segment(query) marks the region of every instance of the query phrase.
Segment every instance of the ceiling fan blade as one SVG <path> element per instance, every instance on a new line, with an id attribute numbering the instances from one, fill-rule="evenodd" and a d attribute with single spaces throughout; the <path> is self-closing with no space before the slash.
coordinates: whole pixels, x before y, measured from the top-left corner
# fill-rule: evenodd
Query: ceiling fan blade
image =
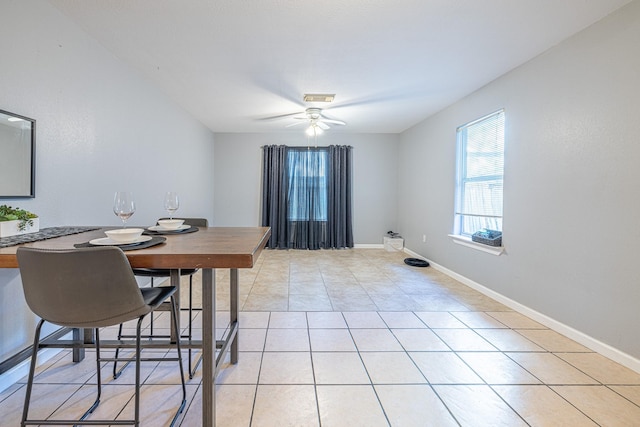
<path id="1" fill-rule="evenodd" d="M 327 119 L 323 117 L 321 120 L 321 121 L 334 124 L 341 125 L 346 125 L 346 122 L 338 120 L 331 119 Z"/>
<path id="2" fill-rule="evenodd" d="M 317 126 L 324 130 L 326 130 L 330 128 L 327 124 L 323 123 L 323 121 L 319 120 L 317 121 L 316 122 Z"/>
<path id="3" fill-rule="evenodd" d="M 301 121 L 299 122 L 298 122 L 286 125 L 285 127 L 291 127 L 299 125 L 306 123 Z"/>
<path id="4" fill-rule="evenodd" d="M 306 113 L 303 111 L 301 112 L 289 113 L 259 118 L 257 119 L 263 121 L 268 121 L 277 120 L 285 118 L 302 114 L 304 115 Z"/>

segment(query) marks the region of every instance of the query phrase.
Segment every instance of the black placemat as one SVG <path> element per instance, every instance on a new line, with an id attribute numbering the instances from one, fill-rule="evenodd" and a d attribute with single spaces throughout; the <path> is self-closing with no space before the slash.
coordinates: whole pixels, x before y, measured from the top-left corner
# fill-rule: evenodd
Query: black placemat
<path id="1" fill-rule="evenodd" d="M 91 231 L 100 229 L 102 227 L 74 226 L 65 226 L 63 227 L 52 227 L 44 228 L 37 232 L 11 236 L 0 238 L 0 248 L 4 248 L 21 244 L 44 240 L 59 237 Z"/>
<path id="2" fill-rule="evenodd" d="M 192 233 L 199 231 L 199 227 L 191 226 L 190 228 L 182 230 L 151 230 L 147 229 L 141 234 L 146 235 L 154 236 L 161 235 L 176 235 Z"/>
<path id="3" fill-rule="evenodd" d="M 112 245 L 118 247 L 124 251 L 143 249 L 158 245 L 163 243 L 166 241 L 166 237 L 154 236 L 151 239 L 145 242 L 126 244 Z M 94 245 L 89 242 L 79 243 L 74 245 L 74 247 L 79 248 L 93 247 L 104 246 L 111 246 L 109 245 Z"/>

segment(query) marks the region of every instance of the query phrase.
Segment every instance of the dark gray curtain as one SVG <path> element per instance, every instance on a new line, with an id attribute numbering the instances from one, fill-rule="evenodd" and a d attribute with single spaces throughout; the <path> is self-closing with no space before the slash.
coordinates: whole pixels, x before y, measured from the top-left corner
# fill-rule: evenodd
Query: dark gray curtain
<path id="1" fill-rule="evenodd" d="M 272 234 L 268 243 L 268 248 L 286 248 L 288 244 L 287 221 L 287 205 L 288 183 L 286 165 L 287 147 L 283 145 L 279 146 L 274 145 L 263 147 L 262 197 L 262 226 L 270 226 Z"/>
<path id="2" fill-rule="evenodd" d="M 268 248 L 291 249 L 321 249 L 353 247 L 351 212 L 351 177 L 352 171 L 351 146 L 308 147 L 264 146 L 263 151 L 262 212 L 262 225 L 272 227 L 272 236 L 268 244 Z"/>

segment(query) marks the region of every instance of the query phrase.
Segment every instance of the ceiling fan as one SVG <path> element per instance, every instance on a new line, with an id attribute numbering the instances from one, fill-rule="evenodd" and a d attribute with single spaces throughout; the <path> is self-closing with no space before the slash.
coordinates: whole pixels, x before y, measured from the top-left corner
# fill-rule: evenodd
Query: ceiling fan
<path id="1" fill-rule="evenodd" d="M 309 125 L 306 131 L 307 134 L 311 136 L 317 135 L 330 128 L 328 123 L 336 125 L 346 125 L 346 122 L 338 120 L 326 118 L 326 117 L 322 115 L 322 108 L 307 108 L 304 112 L 295 114 L 305 114 L 302 116 L 297 116 L 293 118 L 300 121 L 284 126 L 287 127 L 291 127 L 303 124 L 307 124 Z"/>

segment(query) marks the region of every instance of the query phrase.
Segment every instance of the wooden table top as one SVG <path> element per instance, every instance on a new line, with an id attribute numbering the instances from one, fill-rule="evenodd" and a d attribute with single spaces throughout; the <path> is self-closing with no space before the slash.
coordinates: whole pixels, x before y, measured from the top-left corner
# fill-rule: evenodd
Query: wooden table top
<path id="1" fill-rule="evenodd" d="M 271 235 L 270 227 L 212 227 L 206 228 L 200 227 L 199 232 L 177 235 L 164 235 L 166 242 L 156 246 L 144 249 L 124 251 L 133 268 L 251 268 L 254 264 Z M 106 237 L 102 229 L 93 231 L 18 245 L 0 249 L 0 268 L 18 268 L 16 253 L 18 247 L 22 246 L 49 249 L 72 249 L 74 244 L 87 242 L 97 238 Z M 111 229 L 116 227 L 105 227 L 105 229 Z"/>

